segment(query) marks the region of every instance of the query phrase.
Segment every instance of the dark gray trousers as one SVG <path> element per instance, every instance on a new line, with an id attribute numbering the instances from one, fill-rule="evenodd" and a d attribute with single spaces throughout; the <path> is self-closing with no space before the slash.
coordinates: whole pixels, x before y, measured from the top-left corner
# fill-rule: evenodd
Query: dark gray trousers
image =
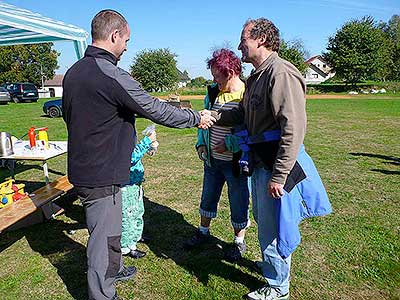
<path id="1" fill-rule="evenodd" d="M 100 300 L 111 299 L 115 294 L 115 277 L 122 268 L 122 258 L 120 244 L 122 225 L 121 191 L 116 187 L 111 186 L 103 188 L 77 188 L 78 195 L 84 207 L 86 218 L 87 227 L 89 232 L 89 238 L 87 246 L 87 256 L 88 270 L 87 274 L 88 286 L 88 294 L 90 300 Z"/>

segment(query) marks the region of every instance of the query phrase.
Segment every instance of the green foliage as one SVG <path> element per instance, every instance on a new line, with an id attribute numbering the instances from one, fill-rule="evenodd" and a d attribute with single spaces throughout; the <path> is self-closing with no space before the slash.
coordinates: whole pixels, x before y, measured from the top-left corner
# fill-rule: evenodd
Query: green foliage
<path id="1" fill-rule="evenodd" d="M 279 52 L 279 56 L 290 62 L 303 74 L 305 74 L 306 70 L 308 66 L 305 62 L 305 57 L 307 56 L 307 52 L 305 49 L 303 42 L 300 40 L 286 41 L 282 39 L 281 40 Z"/>
<path id="2" fill-rule="evenodd" d="M 182 96 L 189 95 L 197 95 L 195 96 L 201 95 L 205 95 L 206 93 L 206 87 L 189 87 L 185 86 L 187 87 L 180 87 L 180 88 L 162 92 L 153 92 L 149 93 L 153 96 L 158 97 L 167 97 L 172 94 L 171 93 Z"/>
<path id="3" fill-rule="evenodd" d="M 336 72 L 336 76 L 342 79 L 348 83 L 354 84 L 364 80 L 385 80 L 389 75 L 388 71 L 393 64 L 391 53 L 391 46 L 386 36 L 383 32 L 375 23 L 372 17 L 364 17 L 359 20 L 353 20 L 344 24 L 336 33 L 335 35 L 329 38 L 327 50 L 324 54 L 325 59 L 331 64 Z"/>
<path id="4" fill-rule="evenodd" d="M 51 79 L 55 76 L 55 71 L 58 67 L 57 62 L 57 58 L 60 54 L 52 48 L 53 43 L 44 43 L 40 44 L 6 46 L 0 47 L 0 83 L 11 82 L 32 82 L 37 86 L 41 86 L 41 68 L 43 73 L 44 78 Z"/>
<path id="5" fill-rule="evenodd" d="M 174 88 L 179 80 L 179 75 L 176 64 L 177 64 L 176 59 L 177 55 L 173 53 L 168 49 L 164 48 L 165 49 L 157 49 L 143 50 L 138 53 L 133 60 L 130 70 L 133 77 L 140 82 L 145 90 L 150 91 L 162 91 Z"/>
<path id="6" fill-rule="evenodd" d="M 317 94 L 322 93 L 326 94 L 331 93 L 346 93 L 350 91 L 369 91 L 373 89 L 377 90 L 384 89 L 389 93 L 395 93 L 400 91 L 400 82 L 392 82 L 388 81 L 382 82 L 366 82 L 358 83 L 354 85 L 349 85 L 344 83 L 332 82 L 326 81 L 320 84 L 307 84 L 307 94 Z"/>
<path id="7" fill-rule="evenodd" d="M 389 79 L 394 80 L 400 80 L 400 15 L 393 15 L 386 25 L 386 23 L 380 23 L 380 27 L 386 36 L 387 42 L 389 47 L 392 54 L 392 64 L 389 70 Z"/>
<path id="8" fill-rule="evenodd" d="M 183 87 L 178 89 L 177 92 L 180 95 L 206 95 L 206 93 L 207 89 L 205 85 L 204 87 L 193 87 L 191 88 L 187 87 Z M 211 83 L 210 79 L 207 83 L 207 85 Z"/>
<path id="9" fill-rule="evenodd" d="M 205 79 L 205 78 L 201 76 L 193 79 L 191 81 L 187 86 L 188 88 L 192 88 L 205 87 L 213 81 Z"/>

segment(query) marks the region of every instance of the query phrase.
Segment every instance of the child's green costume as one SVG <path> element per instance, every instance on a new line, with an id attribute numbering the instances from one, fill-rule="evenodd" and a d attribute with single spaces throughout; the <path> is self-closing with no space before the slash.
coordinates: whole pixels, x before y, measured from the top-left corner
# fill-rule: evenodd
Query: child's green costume
<path id="1" fill-rule="evenodd" d="M 122 224 L 121 247 L 122 254 L 127 254 L 132 250 L 136 250 L 136 245 L 142 235 L 144 222 L 143 221 L 144 208 L 143 199 L 143 192 L 142 183 L 144 179 L 144 168 L 141 160 L 144 155 L 151 147 L 152 142 L 146 135 L 135 147 L 132 153 L 130 173 L 130 182 L 121 188 L 122 194 Z"/>

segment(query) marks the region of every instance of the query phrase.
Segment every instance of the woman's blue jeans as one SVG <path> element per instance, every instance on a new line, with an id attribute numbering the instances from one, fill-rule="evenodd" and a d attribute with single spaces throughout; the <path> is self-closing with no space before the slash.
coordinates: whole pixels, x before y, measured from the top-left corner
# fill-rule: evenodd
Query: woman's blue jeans
<path id="1" fill-rule="evenodd" d="M 211 158 L 211 168 L 205 162 L 204 167 L 203 187 L 200 208 L 200 215 L 209 218 L 215 218 L 217 215 L 217 208 L 223 187 L 226 181 L 228 188 L 228 196 L 230 205 L 231 221 L 232 226 L 236 229 L 242 229 L 247 228 L 249 216 L 249 200 L 248 177 L 241 175 L 238 177 L 233 177 L 232 166 L 232 161 L 225 161 Z"/>

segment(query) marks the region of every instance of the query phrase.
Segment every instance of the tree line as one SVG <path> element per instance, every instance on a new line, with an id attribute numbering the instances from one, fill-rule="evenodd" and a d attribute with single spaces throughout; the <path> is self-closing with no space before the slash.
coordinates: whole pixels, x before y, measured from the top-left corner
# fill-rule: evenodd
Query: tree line
<path id="1" fill-rule="evenodd" d="M 341 80 L 348 83 L 355 83 L 368 80 L 377 81 L 384 81 L 388 80 L 395 81 L 400 81 L 400 15 L 393 15 L 387 23 L 383 22 L 377 22 L 371 17 L 367 16 L 357 20 L 352 20 L 344 24 L 328 41 L 327 51 L 323 54 L 324 58 L 331 64 L 336 72 L 336 80 Z"/>
<path id="2" fill-rule="evenodd" d="M 39 44 L 4 46 L 0 48 L 0 84 L 11 82 L 29 82 L 34 83 L 37 87 L 41 86 L 42 77 L 45 78 L 51 79 L 55 76 L 55 71 L 58 67 L 57 58 L 60 54 L 55 50 L 53 48 L 53 43 L 43 43 Z"/>
<path id="3" fill-rule="evenodd" d="M 322 55 L 333 68 L 336 73 L 334 80 L 351 84 L 364 81 L 400 81 L 400 15 L 393 15 L 388 22 L 377 22 L 370 16 L 348 21 L 329 38 L 326 50 Z M 50 79 L 54 77 L 55 71 L 58 67 L 57 62 L 58 52 L 54 50 L 52 42 L 42 44 L 8 46 L 0 47 L 0 83 L 13 82 L 31 82 L 40 87 L 42 78 Z M 149 91 L 160 91 L 174 89 L 180 77 L 177 67 L 177 55 L 166 48 L 146 49 L 137 53 L 133 59 L 130 68 L 131 75 L 142 84 L 143 88 Z M 289 41 L 281 40 L 279 55 L 292 63 L 304 74 L 307 69 L 306 58 L 308 54 L 302 41 L 298 40 Z M 203 87 L 211 82 L 203 77 L 196 77 L 191 80 L 188 87 Z"/>

